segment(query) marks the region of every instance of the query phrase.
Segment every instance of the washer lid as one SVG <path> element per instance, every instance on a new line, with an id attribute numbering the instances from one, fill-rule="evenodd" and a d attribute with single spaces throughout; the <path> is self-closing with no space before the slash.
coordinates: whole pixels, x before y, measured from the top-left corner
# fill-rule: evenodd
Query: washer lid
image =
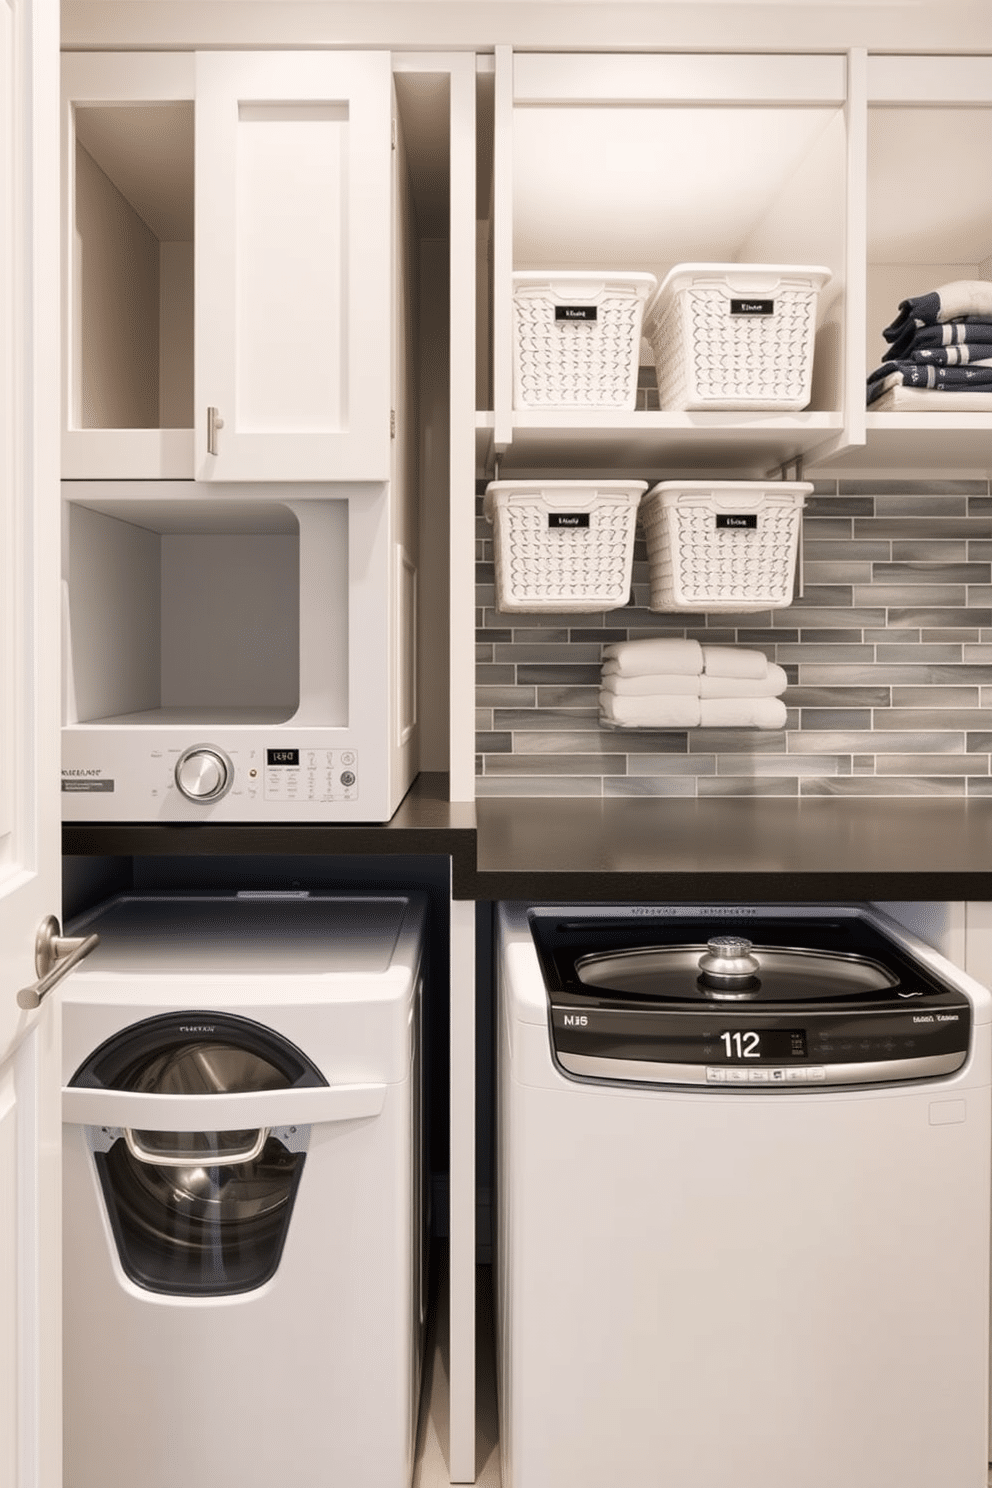
<path id="1" fill-rule="evenodd" d="M 739 1001 L 753 1003 L 820 1003 L 883 995 L 899 984 L 899 979 L 879 962 L 857 954 L 757 944 L 743 938 L 730 943 L 730 937 L 715 937 L 708 942 L 686 945 L 642 947 L 580 957 L 574 967 L 579 981 L 587 987 L 628 997 L 680 1002 Z"/>
<path id="2" fill-rule="evenodd" d="M 729 1007 L 735 1002 L 744 1008 L 798 1006 L 898 1008 L 909 1003 L 967 1005 L 967 999 L 859 914 L 782 912 L 776 908 L 749 914 L 718 907 L 708 910 L 620 918 L 569 909 L 562 913 L 531 913 L 530 922 L 549 1000 L 588 1005 L 627 1004 L 645 1009 Z"/>
<path id="3" fill-rule="evenodd" d="M 104 973 L 157 974 L 319 975 L 336 973 L 377 975 L 389 970 L 399 950 L 403 926 L 415 896 L 399 894 L 379 897 L 293 893 L 248 892 L 236 894 L 170 895 L 120 895 L 77 923 L 87 933 L 98 931 L 102 941 L 79 971 L 87 977 Z"/>

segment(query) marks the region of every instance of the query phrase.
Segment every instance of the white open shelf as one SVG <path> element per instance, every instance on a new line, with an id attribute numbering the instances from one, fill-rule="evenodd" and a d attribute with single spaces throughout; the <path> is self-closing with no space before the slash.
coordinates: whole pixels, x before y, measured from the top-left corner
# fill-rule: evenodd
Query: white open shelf
<path id="1" fill-rule="evenodd" d="M 477 467 L 480 477 L 491 471 L 498 453 L 501 475 L 526 476 L 552 470 L 568 478 L 607 476 L 630 470 L 646 478 L 664 479 L 674 469 L 710 474 L 729 472 L 762 478 L 797 460 L 812 461 L 817 451 L 841 436 L 844 421 L 840 413 L 737 413 L 646 411 L 589 415 L 578 412 L 554 414 L 515 412 L 512 443 L 500 452 L 495 447 L 493 413 L 477 414 Z"/>
<path id="2" fill-rule="evenodd" d="M 478 469 L 516 475 L 553 467 L 565 474 L 604 474 L 625 470 L 662 476 L 673 470 L 767 474 L 787 463 L 829 453 L 843 442 L 845 427 L 845 283 L 849 257 L 847 68 L 845 57 L 502 55 L 497 49 L 493 213 L 493 409 L 476 415 Z M 811 401 L 807 411 L 774 413 L 640 411 L 628 414 L 590 410 L 556 414 L 512 408 L 510 341 L 510 276 L 514 270 L 579 269 L 653 273 L 659 281 L 678 262 L 823 264 L 832 276 L 819 297 Z M 640 361 L 653 372 L 651 353 L 644 341 Z"/>
<path id="3" fill-rule="evenodd" d="M 974 164 L 992 155 L 992 59 L 985 57 L 920 57 L 876 55 L 867 60 L 866 231 L 866 293 L 865 358 L 866 374 L 880 365 L 887 347 L 880 331 L 895 319 L 900 301 L 960 279 L 992 279 L 992 182 Z M 992 469 L 992 412 L 955 412 L 954 394 L 947 394 L 947 412 L 865 412 L 865 446 L 854 445 L 828 462 L 830 472 L 940 472 L 949 476 L 987 475 Z"/>

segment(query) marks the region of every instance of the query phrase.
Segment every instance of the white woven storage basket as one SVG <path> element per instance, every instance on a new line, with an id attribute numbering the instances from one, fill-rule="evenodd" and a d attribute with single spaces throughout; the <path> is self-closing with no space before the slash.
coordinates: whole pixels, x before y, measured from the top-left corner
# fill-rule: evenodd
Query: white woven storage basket
<path id="1" fill-rule="evenodd" d="M 811 483 L 671 481 L 660 483 L 644 496 L 641 508 L 650 564 L 651 611 L 748 612 L 788 606 L 791 602 L 805 496 L 813 490 Z"/>
<path id="2" fill-rule="evenodd" d="M 717 264 L 684 264 L 676 266 L 666 277 L 645 310 L 644 329 L 655 359 L 661 410 L 800 410 L 810 402 L 818 294 L 831 277 L 830 270 L 817 266 Z"/>
<path id="3" fill-rule="evenodd" d="M 644 302 L 657 285 L 656 276 L 645 273 L 624 274 L 594 271 L 514 272 L 513 276 L 513 407 L 561 412 L 572 409 L 633 410 L 635 406 Z"/>
<path id="4" fill-rule="evenodd" d="M 629 598 L 638 503 L 648 484 L 643 481 L 506 481 L 491 482 L 485 493 L 485 515 L 493 523 L 497 603 L 501 612 L 593 612 L 624 606 Z"/>

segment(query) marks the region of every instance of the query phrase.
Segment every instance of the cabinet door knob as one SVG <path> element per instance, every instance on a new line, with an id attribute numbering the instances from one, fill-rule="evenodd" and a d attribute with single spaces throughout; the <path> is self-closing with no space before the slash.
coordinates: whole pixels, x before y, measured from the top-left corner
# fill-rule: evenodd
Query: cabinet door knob
<path id="1" fill-rule="evenodd" d="M 38 1007 L 46 994 L 55 986 L 86 956 L 99 944 L 99 935 L 95 934 L 78 938 L 65 938 L 61 936 L 59 921 L 54 915 L 50 915 L 40 922 L 36 935 L 35 950 L 35 969 L 39 979 L 34 985 L 23 988 L 17 993 L 17 1003 L 20 1008 L 28 1010 Z"/>
<path id="2" fill-rule="evenodd" d="M 207 448 L 210 455 L 214 456 L 218 455 L 217 440 L 217 432 L 224 427 L 224 422 L 216 407 L 208 406 L 207 413 Z"/>

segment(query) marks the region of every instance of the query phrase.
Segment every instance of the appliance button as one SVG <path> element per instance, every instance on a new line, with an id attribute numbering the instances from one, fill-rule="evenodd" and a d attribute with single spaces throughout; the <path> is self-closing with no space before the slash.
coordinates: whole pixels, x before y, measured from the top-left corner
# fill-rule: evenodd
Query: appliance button
<path id="1" fill-rule="evenodd" d="M 826 1077 L 826 1069 L 823 1067 L 812 1067 L 806 1070 L 807 1079 L 810 1081 L 825 1081 Z"/>
<path id="2" fill-rule="evenodd" d="M 726 1079 L 728 1083 L 748 1083 L 749 1071 L 745 1069 L 731 1068 L 726 1069 Z"/>
<path id="3" fill-rule="evenodd" d="M 769 1083 L 770 1076 L 768 1069 L 751 1069 L 747 1071 L 749 1083 Z"/>
<path id="4" fill-rule="evenodd" d="M 778 1084 L 785 1083 L 787 1078 L 787 1070 L 784 1068 L 775 1068 L 768 1071 L 770 1082 Z"/>
<path id="5" fill-rule="evenodd" d="M 726 1070 L 719 1067 L 706 1067 L 705 1076 L 707 1083 L 720 1082 L 724 1082 L 726 1078 Z"/>
<path id="6" fill-rule="evenodd" d="M 808 1072 L 806 1068 L 791 1067 L 786 1069 L 786 1077 L 787 1083 L 806 1083 Z"/>

